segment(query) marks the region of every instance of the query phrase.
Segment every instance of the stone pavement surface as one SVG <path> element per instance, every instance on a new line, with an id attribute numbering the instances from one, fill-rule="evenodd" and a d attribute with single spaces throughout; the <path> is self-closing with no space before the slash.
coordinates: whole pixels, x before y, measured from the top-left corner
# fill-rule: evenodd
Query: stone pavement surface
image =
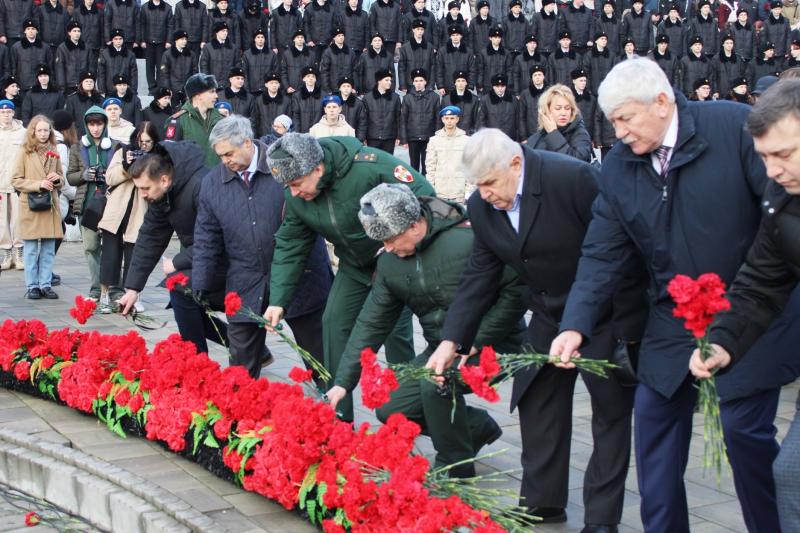
<path id="1" fill-rule="evenodd" d="M 315 531 L 304 520 L 275 503 L 218 479 L 194 463 L 173 454 L 157 444 L 133 437 L 121 440 L 95 419 L 67 408 L 22 394 L 0 389 L 0 426 L 32 434 L 75 448 L 126 469 L 166 489 L 236 533 L 264 531 L 271 532 L 292 532 Z M 0 320 L 40 319 L 52 328 L 79 327 L 67 314 L 75 296 L 88 292 L 87 275 L 81 243 L 64 243 L 56 258 L 56 272 L 62 276 L 63 284 L 55 289 L 62 298 L 55 301 L 29 301 L 24 299 L 23 272 L 5 271 L 0 276 Z M 686 479 L 692 529 L 697 532 L 746 532 L 730 476 L 725 477 L 719 490 L 712 475 L 704 477 L 702 465 L 702 417 L 696 414 L 694 434 Z M 582 483 L 585 467 L 592 450 L 590 421 L 591 407 L 586 389 L 579 380 L 575 391 L 568 519 L 567 524 L 538 526 L 536 530 L 549 533 L 579 531 L 583 524 Z M 470 402 L 481 404 L 490 411 L 504 430 L 502 438 L 486 449 L 487 453 L 503 450 L 507 452 L 480 461 L 478 473 L 512 470 L 518 471 L 504 477 L 503 486 L 517 491 L 520 482 L 519 463 L 521 442 L 517 414 L 509 414 L 505 401 L 489 405 L 470 397 Z M 155 272 L 141 298 L 147 313 L 169 322 L 165 329 L 140 332 L 150 346 L 176 330 L 171 314 L 165 307 L 168 292 L 155 286 L 163 276 Z M 272 380 L 287 380 L 289 369 L 300 364 L 299 357 L 286 345 L 270 335 L 268 343 L 277 361 L 263 371 L 263 375 Z M 632 457 L 621 528 L 623 532 L 641 531 L 635 467 Z M 797 385 L 790 385 L 783 390 L 776 421 L 781 439 L 794 415 Z M 84 326 L 108 333 L 123 333 L 133 326 L 120 316 L 97 315 Z M 356 412 L 356 421 L 378 424 L 372 413 L 360 406 Z M 418 439 L 419 452 L 431 456 L 433 451 L 428 438 Z M 227 361 L 224 349 L 214 346 L 211 356 L 223 364 Z M 0 508 L 0 532 L 12 525 L 1 517 L 7 516 Z M 510 384 L 501 385 L 501 397 L 507 400 L 510 395 Z M 419 350 L 425 344 L 415 324 L 415 337 Z M 177 251 L 177 241 L 172 242 L 168 256 Z"/>

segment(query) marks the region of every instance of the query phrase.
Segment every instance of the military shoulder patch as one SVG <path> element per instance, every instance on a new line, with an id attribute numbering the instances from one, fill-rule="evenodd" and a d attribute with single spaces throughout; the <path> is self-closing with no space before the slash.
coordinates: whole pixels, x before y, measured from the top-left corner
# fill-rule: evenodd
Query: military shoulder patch
<path id="1" fill-rule="evenodd" d="M 377 154 L 363 151 L 359 151 L 354 157 L 354 161 L 373 162 L 377 161 Z"/>
<path id="2" fill-rule="evenodd" d="M 183 115 L 187 113 L 188 112 L 184 109 L 182 109 L 177 112 L 171 115 L 170 119 L 177 119 Z"/>
<path id="3" fill-rule="evenodd" d="M 402 165 L 397 165 L 394 170 L 393 174 L 395 178 L 399 181 L 406 183 L 410 183 L 414 181 L 414 178 L 412 173 Z"/>

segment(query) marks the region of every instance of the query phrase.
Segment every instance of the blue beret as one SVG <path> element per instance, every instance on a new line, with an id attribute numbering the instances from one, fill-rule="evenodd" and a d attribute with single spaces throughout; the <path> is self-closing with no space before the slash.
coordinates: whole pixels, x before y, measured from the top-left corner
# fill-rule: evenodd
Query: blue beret
<path id="1" fill-rule="evenodd" d="M 344 103 L 342 101 L 339 95 L 329 95 L 322 98 L 322 105 L 324 108 L 327 104 L 334 103 L 340 106 Z"/>
<path id="2" fill-rule="evenodd" d="M 446 116 L 461 116 L 461 109 L 456 106 L 451 105 L 443 108 L 439 113 L 439 117 Z"/>
<path id="3" fill-rule="evenodd" d="M 0 109 L 9 109 L 14 110 L 15 106 L 13 102 L 9 100 L 5 99 L 1 100 L 0 101 Z"/>
<path id="4" fill-rule="evenodd" d="M 120 107 L 121 109 L 122 105 L 122 101 L 118 98 L 114 97 L 109 97 L 104 100 L 102 104 L 102 108 L 104 109 L 108 107 L 110 105 L 116 105 Z"/>
<path id="5" fill-rule="evenodd" d="M 232 112 L 232 107 L 230 103 L 225 101 L 220 101 L 215 104 L 215 108 L 219 110 L 223 108 L 229 110 L 227 111 Z"/>

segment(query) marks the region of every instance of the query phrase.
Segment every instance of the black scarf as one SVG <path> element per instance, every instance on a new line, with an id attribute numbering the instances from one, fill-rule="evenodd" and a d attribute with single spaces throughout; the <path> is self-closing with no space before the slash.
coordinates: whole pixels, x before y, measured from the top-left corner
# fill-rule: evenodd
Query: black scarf
<path id="1" fill-rule="evenodd" d="M 503 97 L 499 97 L 492 89 L 489 93 L 490 101 L 491 99 L 492 104 L 496 105 L 502 102 L 513 102 L 513 97 L 507 89 Z"/>

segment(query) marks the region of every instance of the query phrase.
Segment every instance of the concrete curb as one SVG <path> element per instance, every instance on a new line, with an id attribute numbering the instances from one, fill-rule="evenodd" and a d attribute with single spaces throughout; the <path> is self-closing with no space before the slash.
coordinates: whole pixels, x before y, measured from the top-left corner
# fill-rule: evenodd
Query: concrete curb
<path id="1" fill-rule="evenodd" d="M 73 514 L 79 515 L 100 529 L 123 533 L 146 533 L 225 532 L 225 528 L 170 492 L 119 467 L 76 450 L 16 431 L 4 428 L 0 430 L 0 482 L 33 496 L 44 499 Z"/>

